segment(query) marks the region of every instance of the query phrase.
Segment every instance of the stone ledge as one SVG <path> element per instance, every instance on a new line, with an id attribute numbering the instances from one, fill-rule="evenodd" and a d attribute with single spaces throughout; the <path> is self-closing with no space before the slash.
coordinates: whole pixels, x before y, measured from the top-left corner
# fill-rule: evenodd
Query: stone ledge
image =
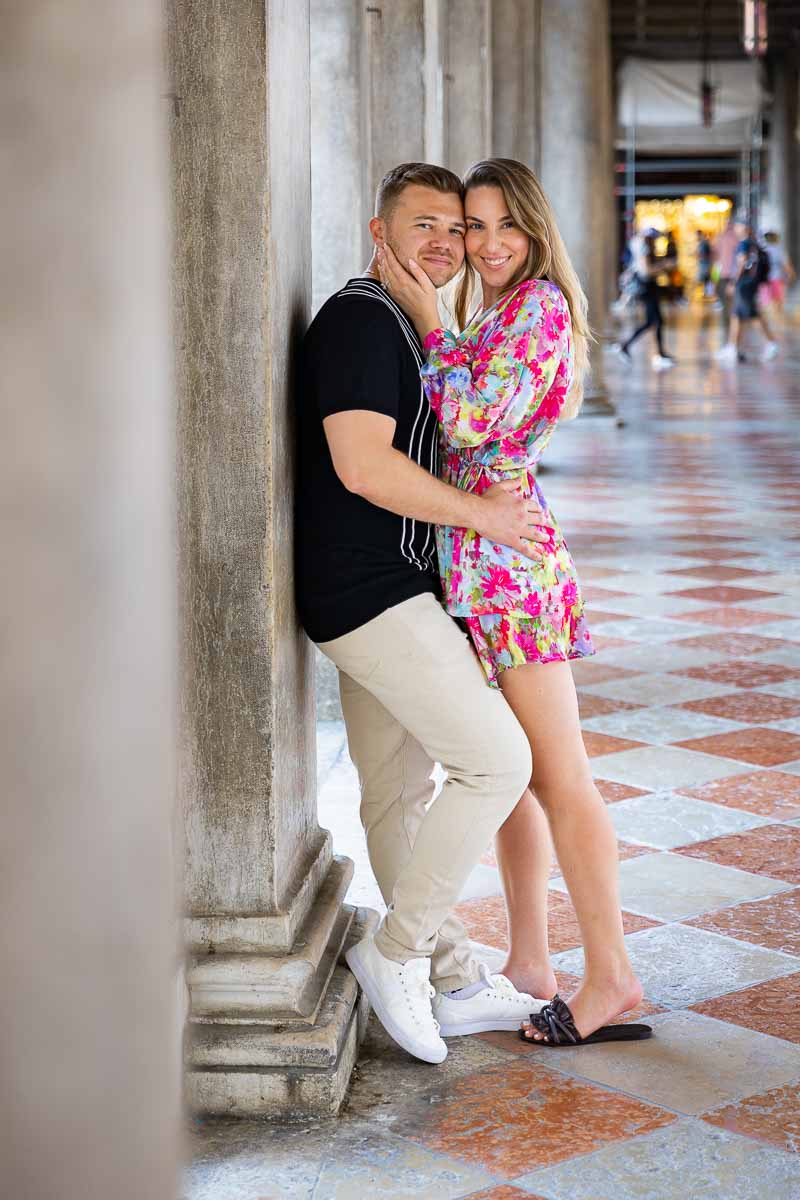
<path id="1" fill-rule="evenodd" d="M 214 1024 L 190 1024 L 187 1031 L 187 1062 L 190 1068 L 248 1068 L 297 1067 L 330 1070 L 340 1058 L 350 1014 L 358 999 L 358 987 L 354 977 L 346 968 L 337 967 L 319 1012 L 316 1024 L 310 1026 Z"/>
<path id="2" fill-rule="evenodd" d="M 299 930 L 312 910 L 318 892 L 330 869 L 333 859 L 330 834 L 323 830 L 324 836 L 318 851 L 312 861 L 306 865 L 296 892 L 287 911 L 275 914 L 260 916 L 246 914 L 230 916 L 190 916 L 185 919 L 184 926 L 186 944 L 190 952 L 198 954 L 223 953 L 290 952 Z"/>
<path id="3" fill-rule="evenodd" d="M 187 1053 L 186 1092 L 189 1108 L 205 1114 L 250 1117 L 257 1116 L 284 1121 L 336 1115 L 345 1096 L 369 1015 L 369 1005 L 346 966 L 337 966 L 320 1008 L 316 1025 L 291 1028 L 281 1025 L 191 1024 L 187 1031 Z M 376 929 L 378 914 L 362 908 L 353 912 L 347 941 L 357 940 Z"/>
<path id="4" fill-rule="evenodd" d="M 355 911 L 342 903 L 352 877 L 353 865 L 350 859 L 335 858 L 295 944 L 289 953 L 209 954 L 191 957 L 187 971 L 187 983 L 190 991 L 192 1020 L 231 1023 L 313 1021 L 349 929 Z"/>

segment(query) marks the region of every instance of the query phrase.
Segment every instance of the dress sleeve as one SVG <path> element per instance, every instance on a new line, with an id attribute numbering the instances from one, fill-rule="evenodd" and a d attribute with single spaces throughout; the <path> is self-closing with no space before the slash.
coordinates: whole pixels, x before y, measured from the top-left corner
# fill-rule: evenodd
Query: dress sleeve
<path id="1" fill-rule="evenodd" d="M 455 335 L 442 329 L 432 331 L 423 342 L 428 357 L 421 374 L 429 403 L 439 419 L 448 442 L 457 447 L 476 447 L 519 428 L 526 420 L 542 415 L 557 420 L 571 381 L 571 325 L 568 305 L 559 288 L 545 281 L 525 283 L 496 319 L 496 324 L 476 352 L 460 345 Z"/>

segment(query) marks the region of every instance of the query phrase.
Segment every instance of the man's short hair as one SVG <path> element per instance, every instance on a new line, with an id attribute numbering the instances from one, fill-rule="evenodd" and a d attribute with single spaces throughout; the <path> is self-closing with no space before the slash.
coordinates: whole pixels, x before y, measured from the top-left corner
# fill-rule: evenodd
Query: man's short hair
<path id="1" fill-rule="evenodd" d="M 463 188 L 460 178 L 453 172 L 443 167 L 421 162 L 411 162 L 396 166 L 385 175 L 378 185 L 375 203 L 375 215 L 387 221 L 406 187 L 413 185 L 425 186 L 446 194 L 453 193 L 463 199 Z"/>

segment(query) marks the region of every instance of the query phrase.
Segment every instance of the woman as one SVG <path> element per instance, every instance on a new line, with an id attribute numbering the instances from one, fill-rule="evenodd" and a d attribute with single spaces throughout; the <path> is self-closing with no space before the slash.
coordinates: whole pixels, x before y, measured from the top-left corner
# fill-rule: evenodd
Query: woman
<path id="1" fill-rule="evenodd" d="M 607 1022 L 638 1004 L 643 994 L 626 954 L 618 895 L 616 838 L 604 803 L 594 784 L 580 729 L 577 698 L 568 660 L 593 653 L 575 570 L 566 543 L 534 477 L 534 469 L 561 416 L 578 412 L 588 357 L 586 303 L 542 188 L 528 168 L 509 159 L 481 161 L 464 178 L 467 267 L 455 302 L 461 336 L 442 330 L 434 286 L 412 259 L 405 270 L 387 245 L 379 250 L 382 281 L 415 322 L 428 358 L 421 374 L 429 400 L 441 423 L 445 480 L 479 493 L 500 480 L 517 479 L 524 495 L 535 494 L 549 518 L 551 537 L 535 563 L 466 529 L 439 528 L 437 535 L 446 606 L 451 614 L 464 619 L 490 685 L 500 687 L 530 739 L 535 763 L 531 787 L 497 836 L 498 859 L 509 909 L 510 955 L 502 974 L 533 995 L 552 995 L 555 984 L 547 947 L 547 886 L 550 854 L 545 815 L 580 925 L 586 961 L 583 983 L 567 1005 L 557 996 L 520 1031 L 525 1039 L 560 1044 L 649 1036 L 647 1026 L 607 1026 Z M 464 319 L 476 272 L 482 285 L 482 307 L 470 321 Z"/>
<path id="2" fill-rule="evenodd" d="M 674 364 L 672 357 L 666 354 L 663 341 L 663 319 L 660 306 L 659 286 L 656 278 L 665 268 L 666 260 L 658 258 L 655 253 L 655 231 L 650 231 L 637 240 L 634 256 L 634 269 L 639 287 L 639 297 L 645 308 L 645 320 L 622 345 L 615 345 L 614 349 L 629 363 L 631 362 L 630 349 L 634 342 L 648 330 L 652 328 L 655 334 L 658 353 L 651 359 L 654 370 L 663 370 L 671 368 Z M 676 260 L 669 260 L 673 266 Z"/>
<path id="3" fill-rule="evenodd" d="M 787 285 L 795 281 L 796 273 L 785 249 L 780 242 L 780 234 L 774 231 L 769 231 L 765 234 L 766 250 L 769 260 L 769 270 L 768 279 L 761 289 L 761 302 L 781 314 L 784 308 Z"/>

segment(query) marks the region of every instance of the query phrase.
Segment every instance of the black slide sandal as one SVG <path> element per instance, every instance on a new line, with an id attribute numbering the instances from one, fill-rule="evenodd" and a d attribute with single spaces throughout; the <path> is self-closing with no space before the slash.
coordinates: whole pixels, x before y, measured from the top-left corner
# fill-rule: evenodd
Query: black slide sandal
<path id="1" fill-rule="evenodd" d="M 581 1038 L 578 1032 L 571 1012 L 568 1006 L 557 994 L 550 1003 L 543 1006 L 540 1012 L 530 1015 L 531 1025 L 539 1032 L 546 1035 L 547 1040 L 536 1040 L 527 1036 L 522 1028 L 519 1032 L 520 1039 L 530 1045 L 547 1046 L 582 1046 L 601 1043 L 646 1040 L 652 1036 L 652 1027 L 642 1024 L 623 1024 L 602 1026 L 586 1038 Z"/>

